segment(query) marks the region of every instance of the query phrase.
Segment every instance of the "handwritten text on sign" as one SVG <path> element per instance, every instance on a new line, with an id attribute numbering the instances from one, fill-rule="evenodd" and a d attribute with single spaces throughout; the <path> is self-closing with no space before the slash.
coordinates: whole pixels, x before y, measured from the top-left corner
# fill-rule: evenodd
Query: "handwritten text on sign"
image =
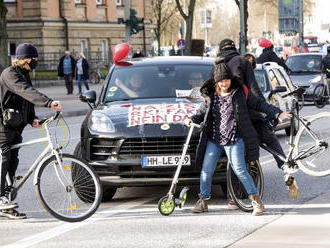
<path id="1" fill-rule="evenodd" d="M 131 105 L 128 112 L 129 118 L 129 126 L 133 126 L 149 124 L 170 123 L 182 123 L 188 118 L 196 113 L 199 107 L 199 104 L 191 104 L 180 103 L 176 104 L 166 104 L 144 105 L 139 105 L 137 106 Z"/>

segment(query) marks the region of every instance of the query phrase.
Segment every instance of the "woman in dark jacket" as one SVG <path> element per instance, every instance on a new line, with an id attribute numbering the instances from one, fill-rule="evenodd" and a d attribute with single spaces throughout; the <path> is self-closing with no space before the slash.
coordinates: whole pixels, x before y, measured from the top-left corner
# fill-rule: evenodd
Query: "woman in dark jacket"
<path id="1" fill-rule="evenodd" d="M 248 108 L 268 114 L 273 118 L 291 118 L 290 114 L 284 113 L 279 109 L 254 96 L 251 92 L 246 95 L 243 88 L 237 80 L 233 78 L 230 70 L 225 63 L 216 64 L 213 74 L 214 80 L 209 80 L 205 82 L 201 89 L 202 94 L 206 99 L 207 104 L 203 104 L 197 114 L 193 116 L 191 121 L 198 123 L 204 122 L 205 124 L 202 131 L 199 145 L 197 151 L 196 162 L 198 166 L 202 165 L 199 200 L 192 212 L 199 213 L 208 211 L 207 202 L 210 197 L 212 176 L 218 161 L 222 154 L 226 153 L 229 161 L 235 173 L 244 186 L 253 204 L 253 215 L 262 215 L 264 211 L 264 207 L 253 181 L 246 168 L 246 162 L 256 161 L 259 157 L 259 148 L 257 134 L 253 127 L 249 117 Z"/>
<path id="2" fill-rule="evenodd" d="M 82 80 L 87 90 L 89 90 L 89 87 L 87 81 L 89 78 L 89 74 L 88 69 L 89 71 L 89 65 L 83 53 L 81 53 L 78 55 L 78 59 L 76 64 L 77 70 L 76 76 L 77 74 L 78 87 L 79 93 L 78 91 L 79 96 L 82 92 L 82 89 L 81 82 Z"/>
<path id="3" fill-rule="evenodd" d="M 0 126 L 0 146 L 2 154 L 2 162 L 0 165 L 0 215 L 12 219 L 26 218 L 25 214 L 19 214 L 15 209 L 18 204 L 10 202 L 6 196 L 5 187 L 5 183 L 7 172 L 13 181 L 19 161 L 18 158 L 18 149 L 12 150 L 9 147 L 22 141 L 22 131 L 28 123 L 35 128 L 40 127 L 39 121 L 35 114 L 34 106 L 46 107 L 50 107 L 57 111 L 61 111 L 61 107 L 60 102 L 54 101 L 38 91 L 33 87 L 29 76 L 29 72 L 37 67 L 38 61 L 38 53 L 35 47 L 27 43 L 23 43 L 18 46 L 16 50 L 16 59 L 13 60 L 12 65 L 4 70 L 0 77 L 0 98 L 1 103 Z M 8 109 L 18 111 L 22 117 L 20 122 L 10 125 L 3 120 L 2 112 Z"/>

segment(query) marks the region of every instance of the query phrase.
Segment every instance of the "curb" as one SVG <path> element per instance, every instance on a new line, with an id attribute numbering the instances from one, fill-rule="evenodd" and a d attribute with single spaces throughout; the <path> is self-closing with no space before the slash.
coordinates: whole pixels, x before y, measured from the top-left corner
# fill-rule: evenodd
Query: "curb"
<path id="1" fill-rule="evenodd" d="M 70 110 L 62 112 L 62 116 L 65 117 L 83 116 L 85 116 L 88 112 L 90 110 L 83 109 L 79 110 Z M 54 114 L 54 112 L 43 112 L 45 113 L 40 113 L 37 115 L 43 118 L 49 118 L 53 116 Z"/>

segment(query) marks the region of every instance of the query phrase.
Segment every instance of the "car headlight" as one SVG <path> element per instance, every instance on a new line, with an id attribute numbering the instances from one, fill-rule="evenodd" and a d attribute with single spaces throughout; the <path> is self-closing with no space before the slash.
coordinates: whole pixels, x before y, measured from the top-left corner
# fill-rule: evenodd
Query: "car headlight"
<path id="1" fill-rule="evenodd" d="M 103 113 L 93 112 L 89 119 L 89 128 L 94 131 L 101 132 L 111 133 L 115 132 L 115 129 L 113 124 L 110 118 L 104 114 Z"/>
<path id="2" fill-rule="evenodd" d="M 310 83 L 317 83 L 321 81 L 322 79 L 321 75 L 319 75 L 317 76 L 311 80 L 310 79 Z"/>

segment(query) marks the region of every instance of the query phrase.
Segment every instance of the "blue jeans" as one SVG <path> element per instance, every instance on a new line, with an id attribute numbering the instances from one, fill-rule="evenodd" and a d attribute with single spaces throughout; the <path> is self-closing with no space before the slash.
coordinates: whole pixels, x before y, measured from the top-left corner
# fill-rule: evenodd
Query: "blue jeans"
<path id="1" fill-rule="evenodd" d="M 82 88 L 81 84 L 82 76 L 81 74 L 77 74 L 78 87 L 79 93 L 82 93 Z M 87 80 L 84 79 L 83 82 L 87 90 L 89 90 L 89 86 L 88 85 Z"/>
<path id="2" fill-rule="evenodd" d="M 248 172 L 246 168 L 245 155 L 244 157 L 245 151 L 243 139 L 239 138 L 235 144 L 231 145 L 219 145 L 214 143 L 210 140 L 208 140 L 204 157 L 203 164 L 200 177 L 200 193 L 204 199 L 209 199 L 211 190 L 212 177 L 218 161 L 223 154 L 225 152 L 234 172 L 243 185 L 245 189 L 249 195 L 253 195 L 257 194 L 257 189 L 254 183 L 252 178 Z"/>

